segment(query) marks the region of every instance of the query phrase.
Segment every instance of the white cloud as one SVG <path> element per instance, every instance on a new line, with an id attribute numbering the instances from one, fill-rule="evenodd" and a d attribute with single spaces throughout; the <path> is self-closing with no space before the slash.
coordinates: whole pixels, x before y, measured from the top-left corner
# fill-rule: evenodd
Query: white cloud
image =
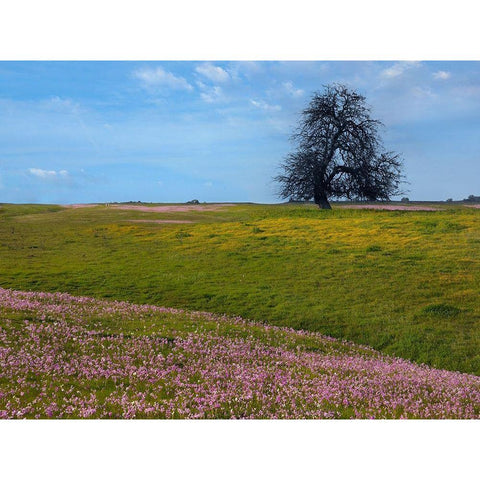
<path id="1" fill-rule="evenodd" d="M 263 101 L 257 101 L 252 99 L 251 98 L 250 103 L 257 108 L 267 111 L 280 111 L 282 106 L 278 105 L 271 105 Z"/>
<path id="2" fill-rule="evenodd" d="M 412 95 L 418 98 L 435 98 L 436 96 L 432 91 L 431 89 L 418 86 L 414 86 L 411 90 Z"/>
<path id="3" fill-rule="evenodd" d="M 53 170 L 47 170 L 36 168 L 29 168 L 28 171 L 30 174 L 36 177 L 43 179 L 63 179 L 68 178 L 69 174 L 67 170 L 61 170 L 57 171 Z"/>
<path id="4" fill-rule="evenodd" d="M 208 87 L 202 83 L 198 82 L 199 86 L 204 90 L 200 95 L 203 100 L 208 103 L 214 103 L 225 100 L 222 88 L 218 86 Z"/>
<path id="5" fill-rule="evenodd" d="M 221 83 L 229 80 L 230 76 L 228 72 L 222 68 L 214 65 L 210 63 L 206 63 L 201 65 L 200 65 L 195 68 L 196 72 L 210 80 L 214 82 Z"/>
<path id="6" fill-rule="evenodd" d="M 139 80 L 146 89 L 168 88 L 178 90 L 183 90 L 192 91 L 193 87 L 189 84 L 185 78 L 177 76 L 165 70 L 161 67 L 154 68 L 144 68 L 133 71 L 133 76 Z"/>
<path id="7" fill-rule="evenodd" d="M 392 66 L 381 71 L 381 75 L 386 78 L 393 78 L 398 77 L 404 74 L 404 72 L 414 67 L 420 66 L 420 62 L 414 61 L 408 61 L 404 62 L 400 62 L 396 63 Z"/>
<path id="8" fill-rule="evenodd" d="M 297 98 L 303 96 L 304 92 L 302 89 L 298 89 L 294 87 L 293 83 L 290 81 L 286 82 L 282 84 L 285 89 L 290 96 Z"/>
<path id="9" fill-rule="evenodd" d="M 450 72 L 444 71 L 438 71 L 434 73 L 433 74 L 434 79 L 439 80 L 445 80 L 449 78 L 450 78 L 451 74 Z"/>
<path id="10" fill-rule="evenodd" d="M 40 102 L 48 109 L 58 112 L 65 113 L 78 114 L 80 109 L 80 105 L 72 100 L 67 98 L 63 98 L 55 96 L 48 100 Z"/>
<path id="11" fill-rule="evenodd" d="M 265 70 L 265 64 L 261 62 L 247 61 L 243 61 L 239 62 L 235 62 L 230 66 L 229 71 L 232 78 L 237 79 L 244 77 L 251 80 L 256 76 L 261 75 Z"/>
<path id="12" fill-rule="evenodd" d="M 213 185 L 214 184 L 210 181 L 208 181 L 203 184 L 203 185 L 208 188 L 212 187 Z"/>

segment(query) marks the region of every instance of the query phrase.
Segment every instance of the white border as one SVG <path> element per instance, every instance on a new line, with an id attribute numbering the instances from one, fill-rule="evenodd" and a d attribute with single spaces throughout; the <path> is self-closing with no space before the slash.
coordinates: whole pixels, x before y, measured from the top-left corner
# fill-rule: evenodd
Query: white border
<path id="1" fill-rule="evenodd" d="M 458 0 L 454 2 L 406 0 L 399 3 L 382 0 L 345 0 L 341 1 L 303 0 L 294 1 L 246 0 L 239 2 L 220 0 L 177 0 L 173 2 L 150 0 L 123 1 L 119 0 L 84 0 L 80 3 L 61 0 L 8 0 L 2 3 L 0 18 L 0 59 L 5 60 L 307 60 L 479 60 L 476 6 L 474 0 Z"/>
<path id="2" fill-rule="evenodd" d="M 2 478 L 68 479 L 127 478 L 189 478 L 202 479 L 313 478 L 384 479 L 431 478 L 437 479 L 469 478 L 478 468 L 478 421 L 262 421 L 60 421 L 48 420 L 44 421 L 0 421 L 0 450 L 2 454 Z"/>

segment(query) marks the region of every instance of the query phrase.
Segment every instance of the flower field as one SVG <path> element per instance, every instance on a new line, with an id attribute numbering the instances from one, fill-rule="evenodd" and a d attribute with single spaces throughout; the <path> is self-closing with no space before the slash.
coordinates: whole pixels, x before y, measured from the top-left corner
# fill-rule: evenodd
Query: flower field
<path id="1" fill-rule="evenodd" d="M 246 321 L 241 318 L 89 298 L 57 293 L 26 292 L 0 289 L 0 418 L 373 418 L 480 418 L 480 377 L 437 369 L 381 354 L 370 348 L 336 340 L 316 333 Z"/>
<path id="2" fill-rule="evenodd" d="M 382 353 L 438 368 L 480 376 L 480 254 L 480 209 L 440 202 L 435 204 L 408 204 L 409 208 L 430 206 L 434 211 L 363 210 L 334 205 L 333 211 L 323 211 L 311 205 L 239 205 L 211 210 L 180 210 L 193 205 L 173 205 L 139 204 L 137 209 L 126 210 L 99 205 L 91 208 L 66 208 L 56 205 L 22 205 L 0 204 L 0 287 L 21 291 L 66 292 L 75 295 L 239 316 L 272 325 L 310 331 L 368 346 Z"/>

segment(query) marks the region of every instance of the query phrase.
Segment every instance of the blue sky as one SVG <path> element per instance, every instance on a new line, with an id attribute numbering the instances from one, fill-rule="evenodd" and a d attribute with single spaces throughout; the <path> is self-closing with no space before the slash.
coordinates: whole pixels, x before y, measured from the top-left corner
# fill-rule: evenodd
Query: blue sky
<path id="1" fill-rule="evenodd" d="M 480 194 L 480 62 L 285 62 L 0 62 L 0 202 L 67 203 L 121 201 L 183 202 L 195 198 L 201 201 L 228 201 L 277 202 L 276 185 L 272 180 L 282 159 L 292 148 L 289 137 L 312 93 L 331 81 L 344 83 L 365 95 L 375 117 L 384 123 L 383 137 L 386 148 L 403 154 L 409 199 L 428 200 L 462 199 L 470 194 Z"/>

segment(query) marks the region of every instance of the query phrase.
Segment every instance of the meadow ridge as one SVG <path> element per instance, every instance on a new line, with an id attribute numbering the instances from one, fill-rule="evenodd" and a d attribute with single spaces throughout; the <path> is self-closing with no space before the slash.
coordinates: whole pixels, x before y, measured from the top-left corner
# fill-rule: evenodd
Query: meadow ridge
<path id="1" fill-rule="evenodd" d="M 480 418 L 480 377 L 436 369 L 380 354 L 372 349 L 337 340 L 315 333 L 253 323 L 240 318 L 121 302 L 104 301 L 65 294 L 24 292 L 0 289 L 0 418 L 358 418 Z"/>
<path id="2" fill-rule="evenodd" d="M 233 206 L 185 205 L 125 204 L 142 208 L 124 210 L 113 206 L 98 205 L 85 208 L 66 208 L 56 205 L 0 205 L 0 287 L 24 291 L 63 292 L 85 296 L 238 316 L 267 324 L 314 332 L 372 347 L 381 352 L 438 368 L 480 375 L 480 255 L 480 210 L 454 203 L 410 203 L 407 207 L 428 207 L 435 211 L 353 209 L 344 204 L 334 204 L 333 211 L 321 211 L 313 205 L 292 204 L 274 205 L 237 204 Z"/>

